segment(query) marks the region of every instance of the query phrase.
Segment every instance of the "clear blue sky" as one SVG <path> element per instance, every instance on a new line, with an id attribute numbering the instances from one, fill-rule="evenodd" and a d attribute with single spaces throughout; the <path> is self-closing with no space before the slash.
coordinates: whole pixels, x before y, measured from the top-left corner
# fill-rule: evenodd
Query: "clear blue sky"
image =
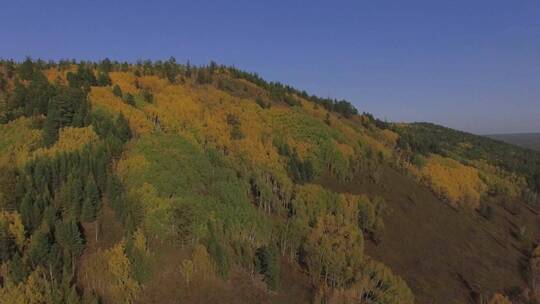
<path id="1" fill-rule="evenodd" d="M 27 55 L 47 59 L 71 58 L 82 59 L 100 59 L 107 57 L 120 60 L 163 59 L 173 56 L 180 62 L 206 63 L 211 60 L 256 72 L 270 80 L 277 80 L 325 97 L 344 98 L 354 103 L 360 111 L 369 111 L 379 117 L 394 121 L 430 121 L 477 133 L 524 132 L 540 131 L 540 0 L 483 1 L 479 0 L 431 1 L 394 0 L 316 1 L 98 1 L 27 1 L 3 1 L 0 10 L 0 57 L 20 59 Z"/>

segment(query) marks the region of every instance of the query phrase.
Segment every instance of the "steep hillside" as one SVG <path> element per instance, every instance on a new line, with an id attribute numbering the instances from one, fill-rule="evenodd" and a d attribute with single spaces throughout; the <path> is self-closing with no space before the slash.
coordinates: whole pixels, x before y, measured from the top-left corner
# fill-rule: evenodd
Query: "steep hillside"
<path id="1" fill-rule="evenodd" d="M 478 303 L 495 295 L 493 302 L 508 296 L 519 302 L 535 298 L 538 288 L 532 284 L 537 274 L 532 253 L 538 238 L 537 194 L 540 190 L 540 154 L 476 136 L 429 124 L 389 124 L 357 111 L 349 102 L 319 98 L 279 83 L 268 83 L 258 76 L 214 63 L 199 68 L 170 61 L 123 63 L 109 61 L 83 62 L 2 61 L 0 67 L 0 210 L 0 303 L 32 302 L 35 298 L 47 303 L 179 303 L 445 303 Z"/>

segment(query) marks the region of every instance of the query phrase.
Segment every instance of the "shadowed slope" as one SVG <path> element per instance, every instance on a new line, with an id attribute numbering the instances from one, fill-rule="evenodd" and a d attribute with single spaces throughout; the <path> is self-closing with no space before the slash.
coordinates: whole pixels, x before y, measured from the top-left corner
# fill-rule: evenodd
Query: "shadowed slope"
<path id="1" fill-rule="evenodd" d="M 350 182 L 338 182 L 331 178 L 323 178 L 318 182 L 335 191 L 353 193 L 367 193 L 371 195 L 380 195 L 385 198 L 388 208 L 384 217 L 385 229 L 382 241 L 377 244 L 369 241 L 365 247 L 368 254 L 388 265 L 399 275 L 404 278 L 415 294 L 418 303 L 461 303 L 475 301 L 496 291 L 509 290 L 514 287 L 525 287 L 525 281 L 521 273 L 522 267 L 519 262 L 527 257 L 521 252 L 523 244 L 511 236 L 519 226 L 526 225 L 531 230 L 531 236 L 538 237 L 538 226 L 535 219 L 536 214 L 522 206 L 518 214 L 512 214 L 498 204 L 493 219 L 489 221 L 482 217 L 455 210 L 435 197 L 430 191 L 419 186 L 406 176 L 390 168 L 384 168 L 383 175 L 384 184 L 376 184 L 360 175 Z"/>

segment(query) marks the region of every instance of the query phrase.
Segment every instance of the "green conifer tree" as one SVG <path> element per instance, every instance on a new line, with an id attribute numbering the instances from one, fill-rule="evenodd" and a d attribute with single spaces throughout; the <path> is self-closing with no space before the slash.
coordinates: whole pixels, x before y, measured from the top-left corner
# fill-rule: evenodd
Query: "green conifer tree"
<path id="1" fill-rule="evenodd" d="M 14 283 L 18 283 L 22 281 L 26 278 L 27 274 L 26 267 L 19 253 L 15 253 L 9 265 L 9 275 L 11 279 Z"/>
<path id="2" fill-rule="evenodd" d="M 18 74 L 21 79 L 26 80 L 31 80 L 35 69 L 35 65 L 31 58 L 30 57 L 26 57 L 25 61 L 19 65 L 18 70 Z"/>
<path id="3" fill-rule="evenodd" d="M 126 142 L 132 138 L 132 133 L 128 122 L 124 115 L 121 113 L 116 117 L 114 132 L 115 130 L 116 135 L 122 142 Z"/>
<path id="4" fill-rule="evenodd" d="M 83 186 L 81 180 L 77 174 L 73 173 L 68 176 L 68 181 L 69 185 L 70 199 L 71 207 L 69 211 L 74 218 L 79 219 L 82 207 L 82 203 L 84 199 Z"/>
<path id="5" fill-rule="evenodd" d="M 135 106 L 135 100 L 134 96 L 130 93 L 127 93 L 125 97 L 125 102 L 130 105 L 133 106 Z"/>
<path id="6" fill-rule="evenodd" d="M 99 192 L 93 177 L 89 175 L 85 188 L 85 197 L 82 208 L 81 213 L 81 220 L 89 222 L 95 220 L 99 206 Z"/>
<path id="7" fill-rule="evenodd" d="M 43 226 L 35 232 L 32 236 L 30 240 L 30 245 L 28 253 L 31 262 L 34 267 L 41 265 L 46 265 L 47 260 L 51 246 L 51 242 L 49 234 L 47 227 Z"/>
<path id="8" fill-rule="evenodd" d="M 46 119 L 44 124 L 43 131 L 43 142 L 46 147 L 52 146 L 56 142 L 58 138 L 58 129 L 59 129 L 57 121 L 57 112 L 56 107 L 52 104 L 50 104 Z"/>
<path id="9" fill-rule="evenodd" d="M 112 90 L 114 95 L 118 97 L 122 97 L 123 95 L 123 93 L 121 89 L 118 85 L 114 85 Z"/>

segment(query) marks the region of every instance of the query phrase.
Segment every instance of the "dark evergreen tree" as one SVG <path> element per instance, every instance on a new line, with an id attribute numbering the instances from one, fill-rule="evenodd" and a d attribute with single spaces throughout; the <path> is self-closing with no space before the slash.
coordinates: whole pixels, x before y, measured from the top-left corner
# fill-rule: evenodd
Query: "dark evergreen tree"
<path id="1" fill-rule="evenodd" d="M 107 73 L 111 72 L 113 68 L 113 65 L 110 59 L 108 58 L 106 58 L 100 62 L 99 65 L 99 69 L 104 72 Z"/>
<path id="2" fill-rule="evenodd" d="M 34 63 L 30 57 L 26 57 L 25 61 L 19 65 L 18 70 L 18 74 L 21 79 L 26 80 L 31 80 L 33 76 L 35 67 Z"/>
<path id="3" fill-rule="evenodd" d="M 82 208 L 81 213 L 81 220 L 88 222 L 95 220 L 99 206 L 99 192 L 96 184 L 93 177 L 89 175 L 85 188 L 85 197 Z"/>
<path id="4" fill-rule="evenodd" d="M 43 139 L 46 146 L 52 145 L 58 138 L 58 130 L 61 128 L 72 125 L 80 127 L 84 126 L 88 120 L 88 109 L 89 105 L 86 99 L 85 93 L 81 90 L 77 88 L 60 88 L 58 93 L 50 100 L 49 104 L 43 132 L 44 132 Z"/>
<path id="5" fill-rule="evenodd" d="M 185 70 L 185 74 L 187 78 L 191 78 L 192 74 L 192 67 L 190 63 L 190 61 L 187 61 Z"/>
<path id="6" fill-rule="evenodd" d="M 152 93 L 149 89 L 145 88 L 143 88 L 141 94 L 144 100 L 149 103 L 153 103 L 154 99 L 154 97 Z"/>
<path id="7" fill-rule="evenodd" d="M 70 212 L 73 217 L 78 219 L 80 216 L 82 207 L 83 199 L 84 201 L 83 185 L 79 174 L 71 173 L 68 178 L 68 182 L 70 191 L 71 203 Z"/>
<path id="8" fill-rule="evenodd" d="M 114 95 L 118 97 L 122 97 L 123 95 L 123 93 L 120 87 L 116 84 L 115 84 L 112 91 Z"/>
<path id="9" fill-rule="evenodd" d="M 130 105 L 133 106 L 135 106 L 135 100 L 134 96 L 130 93 L 127 93 L 125 97 L 125 102 Z"/>
<path id="10" fill-rule="evenodd" d="M 42 223 L 44 223 L 48 225 L 49 227 L 53 227 L 57 219 L 57 211 L 55 207 L 51 204 L 44 208 L 43 215 Z"/>
<path id="11" fill-rule="evenodd" d="M 81 98 L 78 103 L 78 107 L 77 107 L 73 117 L 72 125 L 76 127 L 83 127 L 89 124 L 89 103 L 87 99 L 85 98 Z"/>
<path id="12" fill-rule="evenodd" d="M 95 153 L 93 165 L 94 164 L 93 172 L 94 172 L 96 183 L 98 187 L 99 192 L 101 193 L 105 191 L 107 178 L 108 169 L 108 165 L 110 160 L 107 152 L 104 148 L 100 148 L 97 152 L 93 152 Z"/>
<path id="13" fill-rule="evenodd" d="M 59 128 L 58 123 L 58 114 L 55 105 L 51 103 L 49 106 L 49 108 L 43 129 L 43 142 L 46 147 L 52 146 L 56 142 L 58 138 L 58 132 Z"/>
<path id="14" fill-rule="evenodd" d="M 16 167 L 15 155 L 10 155 L 10 161 L 0 166 L 0 211 L 5 210 L 13 210 L 16 208 L 17 198 L 17 192 L 16 194 L 17 187 L 18 171 Z"/>
<path id="15" fill-rule="evenodd" d="M 32 227 L 36 227 L 35 228 L 39 227 L 43 219 L 43 215 L 44 211 L 48 204 L 47 199 L 44 195 L 39 194 L 35 197 L 34 202 L 32 206 L 31 213 L 31 220 L 33 224 Z"/>
<path id="16" fill-rule="evenodd" d="M 44 265 L 49 272 L 49 276 L 50 276 L 52 280 L 56 281 L 61 280 L 62 276 L 63 264 L 63 254 L 61 246 L 57 242 L 51 242 L 51 244 L 46 261 Z M 52 241 L 52 237 L 51 240 Z"/>
<path id="17" fill-rule="evenodd" d="M 287 149 L 284 155 L 289 157 L 288 164 L 288 171 L 291 176 L 295 182 L 300 183 L 308 182 L 312 180 L 314 176 L 314 169 L 312 164 L 309 159 L 301 160 L 296 150 L 291 151 Z"/>
<path id="18" fill-rule="evenodd" d="M 28 117 L 35 113 L 44 115 L 47 114 L 48 107 L 49 101 L 55 95 L 56 91 L 54 86 L 50 85 L 47 79 L 43 73 L 39 70 L 33 74 L 32 80 L 29 84 L 27 91 L 27 100 L 25 103 L 25 113 Z"/>
<path id="19" fill-rule="evenodd" d="M 57 112 L 58 117 L 57 117 L 59 128 L 71 125 L 75 113 L 80 103 L 85 102 L 86 98 L 85 94 L 82 90 L 75 88 L 65 88 L 56 96 L 53 101 L 53 105 L 56 106 Z"/>
<path id="20" fill-rule="evenodd" d="M 108 174 L 107 181 L 106 193 L 109 205 L 113 210 L 118 218 L 122 220 L 124 217 L 124 212 L 122 196 L 122 186 L 119 178 L 115 174 L 111 173 L 112 174 Z"/>
<path id="21" fill-rule="evenodd" d="M 55 224 L 55 235 L 56 239 L 63 249 L 69 253 L 72 257 L 76 257 L 81 254 L 84 247 L 84 244 L 82 236 L 76 221 L 72 218 L 63 222 L 59 221 Z"/>
<path id="22" fill-rule="evenodd" d="M 122 151 L 123 143 L 118 137 L 111 133 L 110 133 L 105 140 L 106 149 L 108 156 L 107 154 L 107 159 L 109 159 L 113 158 L 118 159 L 121 155 Z"/>
<path id="23" fill-rule="evenodd" d="M 163 73 L 170 83 L 174 83 L 176 79 L 177 73 L 177 68 L 176 59 L 172 56 L 169 60 L 164 63 L 163 68 Z"/>
<path id="24" fill-rule="evenodd" d="M 13 113 L 10 118 L 12 119 L 17 117 L 19 113 L 22 114 L 21 112 L 17 113 L 17 109 L 23 108 L 27 99 L 28 95 L 27 89 L 17 78 L 14 83 L 14 87 L 13 91 L 9 97 L 7 101 L 7 110 Z"/>
<path id="25" fill-rule="evenodd" d="M 116 136 L 119 139 L 124 143 L 128 141 L 132 138 L 132 133 L 127 120 L 124 115 L 121 113 L 117 116 L 115 123 L 114 131 Z"/>
<path id="26" fill-rule="evenodd" d="M 91 120 L 93 128 L 99 136 L 99 137 L 103 139 L 107 138 L 109 134 L 113 131 L 115 127 L 112 120 L 111 115 L 106 112 L 102 111 L 95 111 L 92 115 Z"/>
<path id="27" fill-rule="evenodd" d="M 100 86 L 108 86 L 112 84 L 111 78 L 107 72 L 100 72 L 98 75 L 97 81 L 97 85 Z"/>
<path id="28" fill-rule="evenodd" d="M 88 66 L 86 64 L 80 63 L 76 73 L 70 72 L 67 73 L 66 77 L 71 88 L 77 88 L 82 89 L 86 92 L 89 92 L 91 86 L 95 86 L 97 84 L 97 80 L 92 69 Z"/>
<path id="29" fill-rule="evenodd" d="M 47 265 L 47 259 L 49 256 L 49 252 L 51 248 L 51 241 L 48 229 L 47 227 L 42 227 L 37 230 L 32 236 L 30 240 L 30 245 L 28 250 L 28 254 L 33 266 L 35 267 L 39 265 Z"/>
<path id="30" fill-rule="evenodd" d="M 7 221 L 1 221 L 0 224 L 0 264 L 6 262 L 10 259 L 16 248 L 14 240 L 12 236 L 9 231 L 9 225 Z"/>
<path id="31" fill-rule="evenodd" d="M 33 218 L 33 209 L 34 199 L 31 191 L 27 191 L 21 203 L 20 208 L 20 212 L 22 221 L 24 226 L 28 231 L 32 231 L 36 228 L 37 224 L 38 223 L 34 223 Z"/>
<path id="32" fill-rule="evenodd" d="M 24 280 L 28 274 L 27 269 L 26 271 L 26 266 L 23 262 L 23 260 L 18 252 L 16 252 L 13 256 L 10 263 L 9 264 L 9 275 L 11 279 L 14 283 L 18 283 Z"/>
<path id="33" fill-rule="evenodd" d="M 0 91 L 5 91 L 8 83 L 6 79 L 5 78 L 4 74 L 1 71 L 0 73 Z"/>
<path id="34" fill-rule="evenodd" d="M 212 82 L 212 75 L 205 69 L 201 69 L 203 68 L 197 70 L 197 77 L 196 79 L 197 83 L 201 85 L 208 84 Z"/>
<path id="35" fill-rule="evenodd" d="M 270 289 L 276 290 L 279 284 L 279 273 L 280 271 L 279 262 L 280 264 L 278 252 L 274 247 L 265 246 L 260 248 L 256 252 L 256 267 L 259 273 L 264 274 L 264 279 L 270 288 Z"/>

